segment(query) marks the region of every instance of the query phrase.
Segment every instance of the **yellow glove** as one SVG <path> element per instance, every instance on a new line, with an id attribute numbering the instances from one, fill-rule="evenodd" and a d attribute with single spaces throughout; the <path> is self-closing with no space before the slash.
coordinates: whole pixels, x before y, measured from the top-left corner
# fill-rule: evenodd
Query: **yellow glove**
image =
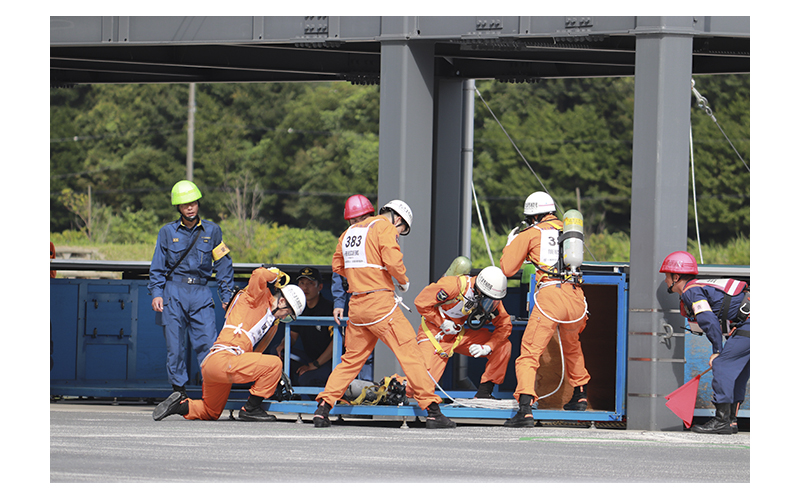
<path id="1" fill-rule="evenodd" d="M 271 267 L 266 269 L 276 274 L 277 274 L 276 282 L 275 286 L 280 289 L 287 285 L 289 283 L 290 279 L 289 275 L 281 271 L 276 267 Z"/>

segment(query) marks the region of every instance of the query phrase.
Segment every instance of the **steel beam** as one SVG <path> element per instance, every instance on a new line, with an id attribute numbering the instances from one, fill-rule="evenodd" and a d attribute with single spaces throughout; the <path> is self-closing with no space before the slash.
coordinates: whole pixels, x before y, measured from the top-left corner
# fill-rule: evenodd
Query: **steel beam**
<path id="1" fill-rule="evenodd" d="M 413 304 L 414 297 L 428 284 L 431 273 L 431 232 L 433 208 L 432 172 L 433 168 L 434 79 L 434 45 L 430 42 L 392 39 L 381 43 L 380 128 L 378 207 L 393 199 L 401 199 L 409 205 L 414 216 L 410 235 L 399 238 L 411 287 L 404 295 L 407 305 L 413 312 L 403 311 L 413 326 L 418 324 L 418 316 Z M 393 353 L 381 342 L 375 350 L 375 379 L 403 372 Z M 405 18 L 409 26 L 401 24 L 388 28 L 395 32 L 408 30 L 413 21 Z"/>
<path id="2" fill-rule="evenodd" d="M 688 175 L 692 48 L 692 17 L 640 18 L 642 33 L 637 36 L 636 53 L 631 222 L 631 243 L 627 405 L 629 429 L 656 430 L 679 430 L 683 423 L 665 405 L 664 396 L 683 384 L 684 362 L 684 340 L 681 334 L 668 338 L 668 331 L 683 332 L 683 321 L 678 313 L 677 297 L 668 294 L 658 269 L 665 256 L 673 250 L 686 250 L 688 205 Z"/>

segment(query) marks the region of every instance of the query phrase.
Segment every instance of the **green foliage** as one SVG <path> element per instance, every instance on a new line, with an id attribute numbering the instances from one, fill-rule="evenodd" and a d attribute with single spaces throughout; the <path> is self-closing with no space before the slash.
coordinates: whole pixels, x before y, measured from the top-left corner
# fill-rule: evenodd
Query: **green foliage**
<path id="1" fill-rule="evenodd" d="M 328 232 L 305 229 L 291 228 L 274 223 L 266 224 L 249 221 L 253 233 L 252 242 L 248 242 L 237 236 L 237 221 L 222 221 L 220 225 L 226 245 L 232 250 L 230 254 L 234 262 L 273 264 L 293 264 L 330 265 L 332 256 L 339 238 Z"/>
<path id="2" fill-rule="evenodd" d="M 696 240 L 689 240 L 687 250 L 695 257 L 698 263 L 721 265 L 750 265 L 750 238 L 740 235 L 733 239 L 723 244 L 717 243 L 706 244 L 702 242 L 702 260 Z"/>
<path id="3" fill-rule="evenodd" d="M 254 235 L 253 242 L 249 243 L 237 235 L 237 220 L 221 221 L 225 241 L 235 262 L 244 263 L 329 265 L 338 239 L 326 231 L 291 228 L 274 224 L 248 222 Z M 111 232 L 110 242 L 99 243 L 88 240 L 85 234 L 79 231 L 71 230 L 50 234 L 50 238 L 57 248 L 66 246 L 71 247 L 95 248 L 104 260 L 137 261 L 149 261 L 152 257 L 158 230 L 152 217 L 140 214 L 131 214 L 127 220 L 131 227 L 130 234 L 124 237 Z M 603 233 L 587 236 L 585 262 L 629 262 L 630 248 L 630 237 L 624 233 Z M 703 244 L 703 263 L 721 265 L 750 265 L 750 240 L 743 235 L 726 244 Z M 473 267 L 480 268 L 492 265 L 479 227 L 472 227 L 471 251 Z M 499 265 L 507 235 L 496 233 L 488 237 L 495 265 Z M 701 262 L 696 241 L 690 240 L 687 249 Z"/>
<path id="4" fill-rule="evenodd" d="M 346 226 L 341 214 L 346 197 L 360 192 L 376 203 L 378 180 L 379 87 L 331 83 L 196 84 L 194 138 L 194 180 L 202 190 L 201 214 L 214 220 L 243 220 L 233 209 L 235 192 L 245 174 L 252 178 L 258 210 L 247 218 L 288 228 L 321 230 L 336 238 Z M 622 260 L 630 223 L 634 78 L 547 80 L 533 84 L 512 84 L 480 80 L 475 108 L 474 182 L 495 254 L 503 247 L 506 230 L 519 222 L 522 203 L 529 193 L 546 188 L 564 210 L 581 207 L 587 234 L 597 236 L 591 247 L 597 259 Z M 168 195 L 173 184 L 186 176 L 188 88 L 186 84 L 76 86 L 70 89 L 51 89 L 50 122 L 50 230 L 55 233 L 82 227 L 74 212 L 58 199 L 64 189 L 83 194 L 92 186 L 93 242 L 141 238 L 136 229 L 118 229 L 118 222 L 144 210 L 141 235 L 151 231 L 153 214 L 161 223 L 176 216 Z M 710 245 L 749 235 L 749 192 L 750 176 L 716 125 L 704 111 L 693 105 L 692 120 L 701 240 Z M 695 87 L 707 98 L 721 127 L 749 163 L 749 75 L 697 76 Z M 693 231 L 694 209 L 689 195 L 689 224 Z M 509 134 L 531 168 L 519 155 L 504 132 Z M 253 231 L 242 231 L 240 238 L 253 238 Z M 495 121 L 483 99 L 498 118 L 503 128 Z"/>
<path id="5" fill-rule="evenodd" d="M 621 232 L 611 234 L 605 229 L 602 233 L 590 234 L 585 238 L 584 261 L 607 262 L 628 262 L 630 259 L 630 237 L 628 234 Z"/>

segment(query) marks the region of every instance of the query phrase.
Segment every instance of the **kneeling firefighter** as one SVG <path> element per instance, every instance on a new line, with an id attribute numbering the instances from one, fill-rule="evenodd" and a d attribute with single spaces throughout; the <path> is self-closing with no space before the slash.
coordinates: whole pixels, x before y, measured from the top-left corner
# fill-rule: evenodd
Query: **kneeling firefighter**
<path id="1" fill-rule="evenodd" d="M 225 324 L 201 367 L 203 379 L 202 399 L 194 400 L 183 397 L 180 392 L 174 392 L 154 409 L 153 418 L 158 421 L 169 415 L 178 414 L 189 420 L 217 420 L 224 408 L 233 384 L 253 383 L 248 400 L 238 413 L 238 420 L 261 421 L 276 421 L 276 417 L 265 412 L 261 406 L 262 401 L 276 393 L 283 393 L 285 388 L 279 388 L 279 384 L 289 384 L 282 371 L 283 365 L 279 356 L 261 354 L 275 333 L 273 328 L 278 322 L 287 323 L 292 321 L 303 312 L 306 304 L 305 293 L 296 285 L 290 285 L 288 275 L 276 268 L 261 267 L 253 272 L 247 286 L 233 298 L 225 316 Z M 272 285 L 278 290 L 273 293 L 268 285 Z"/>
<path id="2" fill-rule="evenodd" d="M 427 369 L 437 382 L 442 375 L 450 358 L 455 353 L 471 356 L 488 358 L 475 398 L 493 398 L 492 393 L 495 386 L 503 383 L 511 351 L 511 343 L 507 340 L 512 330 L 511 318 L 501 303 L 507 292 L 507 278 L 498 267 L 491 266 L 484 269 L 476 276 L 461 274 L 454 276 L 445 276 L 424 288 L 416 298 L 414 303 L 422 318 L 417 337 L 417 341 L 423 353 Z M 489 323 L 495 327 L 492 332 L 486 327 Z"/>

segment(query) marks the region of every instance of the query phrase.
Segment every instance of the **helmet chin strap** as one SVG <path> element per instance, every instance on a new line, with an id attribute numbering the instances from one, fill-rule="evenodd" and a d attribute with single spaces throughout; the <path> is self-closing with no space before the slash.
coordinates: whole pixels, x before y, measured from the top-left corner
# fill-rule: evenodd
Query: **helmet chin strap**
<path id="1" fill-rule="evenodd" d="M 674 285 L 678 283 L 679 280 L 680 282 L 680 274 L 678 278 L 679 279 L 674 279 L 672 283 L 668 286 L 668 293 L 671 294 L 675 293 L 675 291 L 673 289 Z"/>

